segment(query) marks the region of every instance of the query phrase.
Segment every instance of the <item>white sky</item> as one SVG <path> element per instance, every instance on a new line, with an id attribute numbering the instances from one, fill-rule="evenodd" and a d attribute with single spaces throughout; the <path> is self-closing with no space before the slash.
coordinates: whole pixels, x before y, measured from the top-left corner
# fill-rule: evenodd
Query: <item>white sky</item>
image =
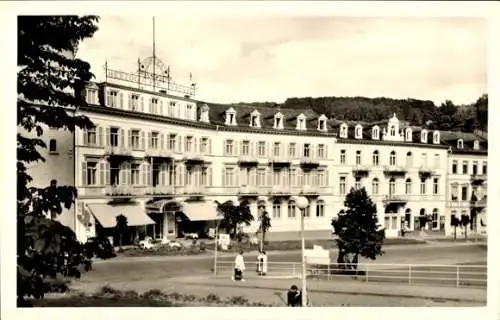
<path id="1" fill-rule="evenodd" d="M 173 80 L 187 85 L 189 72 L 192 72 L 199 89 L 196 98 L 211 102 L 269 101 L 282 102 L 289 97 L 354 96 L 430 99 L 439 104 L 447 98 L 458 104 L 474 102 L 481 94 L 487 93 L 487 20 L 478 18 L 390 18 L 328 17 L 240 16 L 236 17 L 207 15 L 203 16 L 176 15 L 172 16 L 156 16 L 156 54 L 166 65 L 170 65 Z M 102 81 L 102 67 L 107 59 L 109 67 L 126 71 L 136 71 L 138 58 L 150 57 L 152 50 L 152 17 L 140 16 L 102 16 L 95 36 L 81 44 L 78 56 L 90 63 L 98 81 Z"/>

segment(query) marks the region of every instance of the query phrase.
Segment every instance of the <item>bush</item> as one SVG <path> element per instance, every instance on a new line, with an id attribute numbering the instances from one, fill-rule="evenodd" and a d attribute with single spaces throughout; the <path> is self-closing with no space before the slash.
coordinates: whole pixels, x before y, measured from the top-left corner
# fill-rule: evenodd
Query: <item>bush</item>
<path id="1" fill-rule="evenodd" d="M 207 295 L 205 299 L 207 302 L 211 303 L 215 302 L 218 303 L 221 301 L 220 297 L 212 293 L 211 293 Z"/>
<path id="2" fill-rule="evenodd" d="M 45 277 L 43 281 L 44 287 L 44 292 L 47 293 L 51 292 L 52 293 L 64 293 L 69 291 L 69 286 L 70 282 L 69 280 L 58 277 L 53 278 L 49 277 Z"/>

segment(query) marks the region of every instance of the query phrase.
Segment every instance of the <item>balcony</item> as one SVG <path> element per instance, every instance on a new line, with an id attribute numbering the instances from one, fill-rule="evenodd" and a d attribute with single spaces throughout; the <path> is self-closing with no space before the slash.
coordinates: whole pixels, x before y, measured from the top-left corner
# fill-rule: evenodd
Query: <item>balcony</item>
<path id="1" fill-rule="evenodd" d="M 132 155 L 132 149 L 128 147 L 118 146 L 105 146 L 104 151 L 105 149 L 105 154 L 115 156 L 120 156 L 131 157 Z"/>
<path id="2" fill-rule="evenodd" d="M 244 165 L 257 165 L 259 162 L 258 157 L 253 155 L 240 155 L 238 160 L 239 164 Z"/>
<path id="3" fill-rule="evenodd" d="M 183 193 L 187 195 L 194 196 L 201 196 L 205 194 L 205 186 L 197 185 L 185 185 L 183 188 Z"/>
<path id="4" fill-rule="evenodd" d="M 255 186 L 240 186 L 238 192 L 239 195 L 244 196 L 257 196 L 259 192 L 259 188 Z"/>
<path id="5" fill-rule="evenodd" d="M 354 174 L 354 175 L 359 176 L 364 176 L 368 175 L 371 169 L 371 167 L 367 165 L 356 165 L 352 170 Z"/>
<path id="6" fill-rule="evenodd" d="M 201 164 L 205 162 L 204 157 L 202 154 L 194 152 L 185 152 L 183 156 L 183 158 L 186 163 L 195 164 Z"/>
<path id="7" fill-rule="evenodd" d="M 105 191 L 106 195 L 113 196 L 132 196 L 143 195 L 145 192 L 145 188 L 141 187 L 136 187 L 128 185 L 117 185 L 113 186 L 107 186 Z"/>
<path id="8" fill-rule="evenodd" d="M 394 165 L 389 165 L 384 167 L 384 173 L 390 175 L 402 175 L 406 174 L 407 170 L 405 167 Z"/>
<path id="9" fill-rule="evenodd" d="M 387 204 L 404 204 L 408 202 L 408 195 L 393 195 L 389 194 L 384 196 L 383 202 Z"/>
<path id="10" fill-rule="evenodd" d="M 471 181 L 472 183 L 477 185 L 478 184 L 482 184 L 487 179 L 487 175 L 485 174 L 478 174 L 476 173 L 471 175 Z"/>
<path id="11" fill-rule="evenodd" d="M 300 194 L 307 196 L 318 196 L 319 194 L 319 190 L 317 187 L 309 185 L 305 185 L 301 187 Z"/>
<path id="12" fill-rule="evenodd" d="M 305 168 L 313 168 L 318 167 L 320 163 L 319 159 L 311 157 L 302 157 L 300 160 L 300 165 Z"/>
<path id="13" fill-rule="evenodd" d="M 156 185 L 158 186 L 150 187 L 146 188 L 145 193 L 147 195 L 173 195 L 175 190 L 173 186 L 163 185 Z"/>
<path id="14" fill-rule="evenodd" d="M 291 159 L 285 156 L 272 156 L 271 158 L 270 156 L 269 162 L 274 166 L 289 166 L 291 163 Z"/>
<path id="15" fill-rule="evenodd" d="M 275 185 L 271 187 L 270 195 L 275 196 L 288 196 L 292 194 L 292 191 L 290 187 L 289 186 L 279 185 Z"/>
<path id="16" fill-rule="evenodd" d="M 432 169 L 426 166 L 420 166 L 418 170 L 420 176 L 424 177 L 428 177 L 433 175 L 435 173 L 434 169 Z"/>

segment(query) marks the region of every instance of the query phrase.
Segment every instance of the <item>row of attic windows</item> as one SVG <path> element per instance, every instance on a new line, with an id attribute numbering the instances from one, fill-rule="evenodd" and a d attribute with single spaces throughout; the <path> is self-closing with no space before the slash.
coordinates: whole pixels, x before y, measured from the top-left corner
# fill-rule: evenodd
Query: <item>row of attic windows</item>
<path id="1" fill-rule="evenodd" d="M 411 128 L 405 128 L 404 131 L 404 141 L 409 142 L 413 142 L 413 132 Z M 339 138 L 348 138 L 348 127 L 344 122 L 340 127 Z M 372 127 L 372 139 L 379 140 L 381 131 L 380 126 L 376 125 Z M 359 124 L 355 126 L 355 139 L 363 139 L 363 126 Z M 428 143 L 428 130 L 423 129 L 420 134 L 420 143 Z M 432 144 L 440 144 L 440 134 L 437 130 L 432 133 Z M 395 137 L 397 133 L 395 127 L 391 126 L 389 133 L 389 137 Z M 384 137 L 386 134 L 386 130 L 385 127 L 382 131 Z"/>

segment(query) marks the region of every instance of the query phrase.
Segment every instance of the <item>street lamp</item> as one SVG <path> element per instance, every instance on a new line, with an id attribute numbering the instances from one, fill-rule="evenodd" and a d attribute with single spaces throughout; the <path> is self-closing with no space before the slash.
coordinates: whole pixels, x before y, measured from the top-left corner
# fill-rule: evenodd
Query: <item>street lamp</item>
<path id="1" fill-rule="evenodd" d="M 305 209 L 309 206 L 309 202 L 307 198 L 302 196 L 295 196 L 291 198 L 299 209 L 301 214 L 301 241 L 302 263 L 302 306 L 305 307 L 307 306 L 307 299 L 306 278 L 306 266 L 305 247 L 304 224 Z"/>

